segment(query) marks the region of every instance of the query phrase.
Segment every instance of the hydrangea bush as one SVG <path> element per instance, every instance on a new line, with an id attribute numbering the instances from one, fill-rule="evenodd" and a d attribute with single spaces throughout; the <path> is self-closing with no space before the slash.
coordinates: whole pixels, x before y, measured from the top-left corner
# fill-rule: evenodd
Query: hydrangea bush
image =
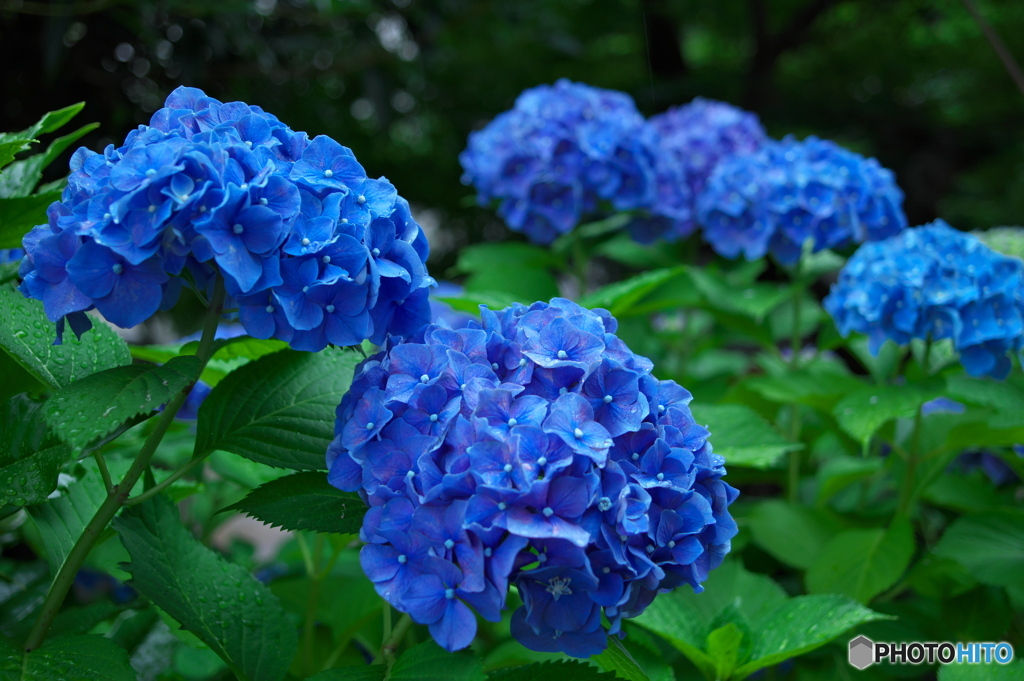
<path id="1" fill-rule="evenodd" d="M 350 151 L 326 137 L 294 132 L 262 109 L 181 89 L 119 148 L 76 151 L 66 189 L 40 182 L 40 168 L 92 128 L 85 125 L 32 156 L 32 145 L 66 125 L 82 105 L 48 114 L 30 129 L 0 136 L 0 225 L 0 255 L 0 608 L 0 678 L 271 680 L 363 679 L 496 681 L 648 679 L 846 678 L 848 641 L 915 639 L 1020 643 L 1024 403 L 1021 230 L 1006 228 L 968 236 L 940 222 L 908 230 L 892 173 L 823 139 L 768 140 L 753 114 L 702 99 L 644 121 L 627 95 L 564 80 L 524 92 L 514 107 L 473 136 L 462 159 L 467 179 L 512 227 L 545 247 L 513 242 L 469 245 L 432 298 L 425 237 L 389 182 L 369 179 Z M 1020 662 L 1000 661 L 937 671 L 939 680 L 1024 676 Z M 53 345 L 53 323 L 78 331 L 99 318 L 172 343 L 129 344 L 107 323 Z M 252 542 L 239 535 L 239 513 L 286 531 Z M 891 670 L 907 678 L 934 679 L 933 664 Z M 166 315 L 184 287 L 197 294 Z"/>
<path id="2" fill-rule="evenodd" d="M 431 324 L 416 337 L 364 361 L 337 413 L 336 436 L 328 452 L 329 482 L 345 491 L 359 491 L 371 506 L 361 529 L 363 567 L 378 592 L 397 609 L 428 625 L 435 639 L 450 651 L 472 643 L 477 625 L 468 605 L 486 619 L 497 621 L 510 584 L 516 586 L 524 604 L 512 616 L 512 635 L 530 649 L 588 657 L 605 649 L 605 616 L 612 634 L 620 632 L 622 618 L 640 615 L 657 593 L 686 583 L 696 590 L 727 553 L 737 529 L 728 509 L 738 493 L 722 480 L 725 459 L 712 453 L 707 430 L 695 422 L 688 407 L 692 395 L 673 381 L 659 381 L 651 375 L 652 362 L 631 352 L 615 334 L 617 323 L 605 310 L 590 311 L 564 298 L 495 312 L 484 308 L 481 322 L 459 330 Z"/>
<path id="3" fill-rule="evenodd" d="M 21 291 L 43 302 L 48 318 L 58 323 L 58 336 L 67 318 L 78 334 L 89 324 L 82 312 L 95 308 L 117 326 L 132 327 L 176 303 L 184 282 L 209 295 L 218 274 L 237 305 L 241 323 L 253 337 L 282 339 L 298 349 L 316 351 L 329 344 L 345 346 L 412 332 L 428 318 L 427 289 L 432 282 L 424 267 L 429 247 L 406 202 L 386 179 L 370 179 L 351 151 L 327 136 L 309 137 L 293 130 L 262 109 L 239 102 L 221 103 L 195 88 L 176 89 L 149 123 L 129 133 L 121 147 L 108 146 L 102 154 L 81 147 L 72 158 L 67 188 L 47 212 L 49 220 L 26 236 Z"/>

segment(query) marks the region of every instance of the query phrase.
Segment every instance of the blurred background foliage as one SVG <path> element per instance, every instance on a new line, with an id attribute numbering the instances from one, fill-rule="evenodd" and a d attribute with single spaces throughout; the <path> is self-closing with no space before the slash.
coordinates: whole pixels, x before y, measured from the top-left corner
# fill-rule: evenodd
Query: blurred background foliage
<path id="1" fill-rule="evenodd" d="M 353 149 L 371 175 L 386 175 L 413 204 L 432 241 L 435 274 L 443 276 L 463 244 L 510 237 L 492 211 L 476 207 L 470 188 L 461 185 L 458 157 L 469 133 L 509 106 L 522 89 L 564 77 L 630 93 L 648 116 L 701 95 L 727 101 L 757 112 L 771 134 L 817 134 L 877 158 L 897 173 L 911 225 L 942 217 L 963 230 L 1018 223 L 1024 204 L 1024 125 L 1020 124 L 1024 100 L 962 0 L 250 0 L 0 0 L 0 130 L 23 129 L 43 113 L 80 100 L 87 103 L 82 119 L 102 124 L 84 142 L 93 149 L 121 140 L 130 128 L 146 121 L 170 90 L 184 83 L 223 100 L 243 100 L 271 110 L 295 129 L 332 136 Z M 1024 2 L 974 0 L 1013 53 L 1024 58 Z"/>

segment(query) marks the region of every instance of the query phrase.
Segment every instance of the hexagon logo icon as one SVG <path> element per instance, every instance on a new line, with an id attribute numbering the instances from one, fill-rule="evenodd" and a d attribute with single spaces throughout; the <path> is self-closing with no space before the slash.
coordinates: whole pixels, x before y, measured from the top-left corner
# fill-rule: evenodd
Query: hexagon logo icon
<path id="1" fill-rule="evenodd" d="M 848 660 L 851 665 L 861 671 L 874 663 L 873 654 L 874 642 L 862 635 L 850 641 L 849 646 Z"/>

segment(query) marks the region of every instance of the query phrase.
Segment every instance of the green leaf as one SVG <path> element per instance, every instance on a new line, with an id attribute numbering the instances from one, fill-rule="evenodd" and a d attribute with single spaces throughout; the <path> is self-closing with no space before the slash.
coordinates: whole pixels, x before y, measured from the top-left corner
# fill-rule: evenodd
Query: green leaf
<path id="1" fill-rule="evenodd" d="M 11 398 L 0 415 L 0 482 L 0 509 L 35 504 L 45 500 L 56 487 L 60 470 L 70 457 L 69 447 L 48 440 L 47 431 L 41 415 L 43 403 L 32 400 L 24 394 Z"/>
<path id="2" fill-rule="evenodd" d="M 427 641 L 405 651 L 397 660 L 391 670 L 390 681 L 483 681 L 485 677 L 482 668 L 482 661 L 474 652 L 467 650 L 457 651 L 453 653 L 447 652 L 432 641 Z"/>
<path id="3" fill-rule="evenodd" d="M 334 436 L 335 409 L 352 381 L 355 366 L 362 358 L 359 353 L 345 350 L 334 350 L 312 353 L 285 350 L 261 358 L 234 371 L 215 387 L 200 408 L 195 452 L 197 457 L 219 448 L 267 465 L 298 470 L 320 470 L 325 468 L 325 453 Z"/>
<path id="4" fill-rule="evenodd" d="M 606 308 L 615 316 L 628 312 L 635 304 L 647 295 L 666 283 L 685 276 L 686 268 L 682 266 L 648 271 L 625 280 L 608 285 L 585 297 L 580 303 L 584 307 L 593 308 L 597 307 Z"/>
<path id="5" fill-rule="evenodd" d="M 231 338 L 217 340 L 214 345 L 215 350 L 211 358 L 213 360 L 232 360 L 237 359 L 254 360 L 269 354 L 272 354 L 288 347 L 287 343 L 274 339 L 259 339 L 244 335 Z M 181 354 L 193 355 L 198 351 L 199 341 L 193 341 L 181 347 Z"/>
<path id="6" fill-rule="evenodd" d="M 844 531 L 834 536 L 822 550 L 807 572 L 806 579 L 807 588 L 812 593 L 832 593 L 843 594 L 864 603 L 896 583 L 908 567 L 914 551 L 914 537 L 910 523 L 904 519 L 897 519 L 886 529 L 861 529 Z"/>
<path id="7" fill-rule="evenodd" d="M 1003 504 L 1010 505 L 1013 501 L 1013 492 L 997 489 L 987 477 L 982 474 L 968 476 L 948 473 L 937 477 L 923 491 L 922 497 L 928 504 L 962 513 L 978 512 L 993 509 Z"/>
<path id="8" fill-rule="evenodd" d="M 0 502 L 16 506 L 25 506 L 43 502 L 56 487 L 60 471 L 71 455 L 70 449 L 64 445 L 57 445 L 40 450 L 25 458 L 10 463 L 0 464 L 0 480 L 7 480 L 6 484 L 0 487 Z"/>
<path id="9" fill-rule="evenodd" d="M 1011 428 L 1024 426 L 1024 390 L 1010 383 L 1002 381 L 979 379 L 957 373 L 946 378 L 945 396 L 951 399 L 988 408 L 1004 417 L 997 423 L 990 420 L 990 425 L 997 428 Z"/>
<path id="10" fill-rule="evenodd" d="M 620 230 L 632 221 L 633 217 L 630 213 L 616 213 L 607 218 L 582 224 L 576 227 L 569 232 L 560 236 L 551 244 L 550 249 L 555 252 L 564 254 L 572 251 L 572 247 L 575 242 L 580 240 L 599 237 Z"/>
<path id="11" fill-rule="evenodd" d="M 99 679 L 106 681 L 135 681 L 137 677 L 129 664 L 128 652 L 106 637 L 97 635 L 77 635 L 52 639 L 36 650 L 27 654 L 5 642 L 0 641 L 0 681 L 95 681 Z"/>
<path id="12" fill-rule="evenodd" d="M 1024 228 L 1017 226 L 993 227 L 986 230 L 976 230 L 972 232 L 976 236 L 991 249 L 1005 255 L 1024 260 Z"/>
<path id="13" fill-rule="evenodd" d="M 954 560 L 968 568 L 974 578 L 984 583 L 1000 586 L 1008 586 L 1020 583 L 1024 566 L 1024 510 L 1016 508 L 981 512 L 961 517 L 948 528 L 934 550 L 936 555 Z"/>
<path id="14" fill-rule="evenodd" d="M 730 678 L 738 665 L 742 662 L 741 655 L 741 647 L 744 637 L 743 631 L 733 621 L 712 631 L 707 637 L 706 648 L 715 665 L 717 678 L 724 679 Z"/>
<path id="15" fill-rule="evenodd" d="M 859 389 L 864 383 L 831 364 L 820 362 L 815 364 L 775 376 L 761 375 L 744 380 L 742 385 L 775 404 L 804 404 L 819 410 L 830 410 L 843 395 Z"/>
<path id="16" fill-rule="evenodd" d="M 0 346 L 31 374 L 52 388 L 60 388 L 98 371 L 129 364 L 131 359 L 127 344 L 109 327 L 100 321 L 79 340 L 66 331 L 63 345 L 52 345 L 55 338 L 54 324 L 46 318 L 40 301 L 27 299 L 10 284 L 0 285 L 0 319 L 11 320 L 0 325 Z"/>
<path id="17" fill-rule="evenodd" d="M 637 243 L 627 232 L 615 236 L 599 244 L 593 249 L 592 254 L 596 256 L 601 256 L 638 269 L 646 269 L 656 266 L 663 267 L 672 265 L 675 259 L 671 252 L 666 252 L 662 243 L 648 246 Z"/>
<path id="18" fill-rule="evenodd" d="M 38 561 L 24 563 L 0 558 L 0 596 L 0 634 L 21 641 L 27 634 L 35 619 L 39 608 L 42 604 L 50 584 L 45 565 Z"/>
<path id="19" fill-rule="evenodd" d="M 17 133 L 0 133 L 0 168 L 4 167 L 12 162 L 17 154 L 28 149 L 34 143 L 38 143 L 38 140 L 27 138 L 21 134 Z"/>
<path id="20" fill-rule="evenodd" d="M 198 357 L 182 355 L 161 366 L 136 364 L 110 369 L 90 375 L 57 391 L 46 403 L 45 418 L 54 433 L 77 451 L 111 432 L 130 419 L 158 408 L 198 379 L 202 364 Z"/>
<path id="21" fill-rule="evenodd" d="M 739 667 L 733 674 L 732 679 L 742 679 L 761 669 L 772 666 L 820 647 L 852 628 L 868 622 L 890 618 L 862 606 L 841 595 L 822 595 L 800 596 L 785 601 L 768 614 L 761 622 L 757 631 L 757 639 L 751 655 L 751 661 Z"/>
<path id="22" fill-rule="evenodd" d="M 746 571 L 738 561 L 727 561 L 710 574 L 702 594 L 696 594 L 687 589 L 678 589 L 670 593 L 661 595 L 633 622 L 661 636 L 682 653 L 709 679 L 717 678 L 716 663 L 704 648 L 710 633 L 731 621 L 748 630 L 757 631 L 761 620 L 787 598 L 785 592 L 770 578 Z"/>
<path id="23" fill-rule="evenodd" d="M 479 316 L 480 312 L 480 306 L 484 305 L 493 310 L 501 310 L 516 302 L 516 297 L 501 291 L 486 291 L 476 290 L 471 293 L 459 296 L 441 297 L 432 297 L 431 300 L 441 302 L 450 306 L 453 310 Z"/>
<path id="24" fill-rule="evenodd" d="M 690 406 L 696 421 L 705 425 L 711 433 L 711 440 L 715 452 L 725 457 L 727 465 L 765 469 L 773 467 L 784 453 L 804 448 L 802 444 L 790 442 L 762 417 L 747 406 L 738 404 L 697 405 Z"/>
<path id="25" fill-rule="evenodd" d="M 339 553 L 329 578 L 329 583 L 343 584 L 344 588 L 317 589 L 316 618 L 319 624 L 329 629 L 336 645 L 349 641 L 372 622 L 381 622 L 382 608 L 385 604 L 365 574 L 359 561 L 358 551 L 343 548 L 355 538 L 351 535 L 337 535 L 329 538 Z M 271 589 L 281 600 L 283 606 L 293 612 L 305 612 L 309 606 L 313 582 L 301 571 L 293 576 L 274 579 L 269 585 Z"/>
<path id="26" fill-rule="evenodd" d="M 898 418 L 912 417 L 923 404 L 942 394 L 942 386 L 936 383 L 920 384 L 889 385 L 882 387 L 865 387 L 849 394 L 835 405 L 833 412 L 841 428 L 864 446 L 879 429 L 888 422 Z"/>
<path id="27" fill-rule="evenodd" d="M 464 274 L 475 274 L 485 272 L 497 267 L 506 267 L 518 264 L 529 268 L 541 266 L 545 267 L 557 266 L 561 260 L 548 249 L 526 243 L 505 241 L 476 244 L 460 251 L 456 267 L 457 271 Z"/>
<path id="28" fill-rule="evenodd" d="M 12 164 L 0 174 L 0 198 L 28 197 L 40 181 L 43 170 L 51 164 L 70 145 L 92 130 L 97 128 L 98 124 L 94 123 L 84 126 L 69 134 L 53 141 L 44 153 L 38 154 Z"/>
<path id="29" fill-rule="evenodd" d="M 884 466 L 884 461 L 879 457 L 867 458 L 838 455 L 825 461 L 818 470 L 819 485 L 815 501 L 819 505 L 823 505 L 840 491 L 855 483 L 875 475 Z"/>
<path id="30" fill-rule="evenodd" d="M 36 526 L 45 547 L 51 574 L 55 576 L 59 571 L 75 543 L 108 494 L 95 461 L 88 459 L 69 469 L 78 479 L 70 484 L 64 493 L 46 503 L 30 507 L 28 511 Z M 107 463 L 113 477 L 127 471 L 128 465 L 120 460 L 112 460 Z"/>
<path id="31" fill-rule="evenodd" d="M 820 512 L 781 500 L 767 500 L 757 504 L 748 521 L 754 542 L 782 563 L 800 569 L 809 568 L 837 529 L 837 523 Z"/>
<path id="32" fill-rule="evenodd" d="M 80 102 L 64 108 L 44 114 L 40 120 L 22 133 L 28 137 L 35 137 L 56 131 L 72 120 L 85 106 L 85 102 Z"/>
<path id="33" fill-rule="evenodd" d="M 247 362 L 278 351 L 287 347 L 286 343 L 273 339 L 258 339 L 247 336 L 241 336 L 233 338 L 215 340 L 215 350 L 201 377 L 204 382 L 213 387 L 229 373 Z M 130 350 L 133 358 L 154 363 L 164 363 L 180 355 L 194 355 L 198 348 L 198 340 L 183 344 L 131 346 Z"/>
<path id="34" fill-rule="evenodd" d="M 46 211 L 50 204 L 60 199 L 61 191 L 51 191 L 29 196 L 11 198 L 0 198 L 0 249 L 21 248 L 23 236 L 36 225 L 45 224 L 47 220 Z"/>
<path id="35" fill-rule="evenodd" d="M 5 284 L 17 279 L 21 261 L 19 259 L 18 261 L 10 262 L 0 265 L 0 284 Z"/>
<path id="36" fill-rule="evenodd" d="M 338 490 L 327 482 L 327 477 L 323 472 L 312 471 L 292 474 L 267 483 L 251 491 L 244 499 L 223 509 L 223 511 L 239 511 L 268 524 L 288 530 L 354 534 L 359 532 L 367 507 L 357 494 Z"/>
<path id="37" fill-rule="evenodd" d="M 588 664 L 574 660 L 565 659 L 540 662 L 519 666 L 502 668 L 488 674 L 487 681 L 613 681 L 617 678 L 615 674 L 600 671 L 596 668 Z"/>
<path id="38" fill-rule="evenodd" d="M 980 664 L 949 664 L 940 666 L 938 674 L 938 681 L 1020 681 L 1024 676 L 1024 660 L 1017 659 L 1005 665 L 996 663 Z"/>
<path id="39" fill-rule="evenodd" d="M 468 297 L 432 297 L 431 300 L 447 304 L 454 310 L 475 315 L 480 315 L 480 305 L 485 305 L 492 310 L 501 310 L 515 302 L 515 298 L 503 292 L 492 292 L 476 291 Z"/>
<path id="40" fill-rule="evenodd" d="M 770 284 L 754 283 L 739 288 L 720 274 L 707 269 L 692 267 L 688 267 L 687 271 L 697 289 L 705 296 L 709 307 L 749 318 L 759 323 L 773 310 L 791 297 L 790 291 L 785 287 Z"/>
<path id="41" fill-rule="evenodd" d="M 628 681 L 649 681 L 649 678 L 630 653 L 616 636 L 609 636 L 606 650 L 590 659 L 597 662 L 604 671 L 613 672 L 617 676 Z"/>
<path id="42" fill-rule="evenodd" d="M 207 460 L 210 467 L 220 476 L 248 490 L 291 473 L 286 469 L 273 468 L 227 452 L 215 451 Z"/>
<path id="43" fill-rule="evenodd" d="M 162 364 L 182 354 L 183 345 L 179 344 L 170 344 L 166 345 L 132 345 L 128 347 L 132 358 L 156 364 Z"/>
<path id="44" fill-rule="evenodd" d="M 804 253 L 801 258 L 800 269 L 801 279 L 806 278 L 812 280 L 816 279 L 822 275 L 836 272 L 841 269 L 848 259 L 837 254 L 833 251 L 827 249 L 812 253 Z"/>
<path id="45" fill-rule="evenodd" d="M 297 634 L 290 620 L 271 591 L 240 566 L 229 562 L 198 542 L 184 526 L 174 505 L 161 495 L 124 510 L 114 521 L 114 525 L 131 557 L 131 563 L 126 568 L 132 575 L 131 585 L 189 630 L 219 655 L 236 674 L 242 673 L 251 681 L 280 681 L 287 671 L 297 647 Z"/>
<path id="46" fill-rule="evenodd" d="M 344 667 L 327 670 L 308 678 L 307 681 L 381 681 L 385 678 L 388 668 L 384 665 L 367 665 L 365 666 L 358 666 Z"/>
<path id="47" fill-rule="evenodd" d="M 49 632 L 49 637 L 54 637 L 62 635 L 86 634 L 98 624 L 115 616 L 126 610 L 126 606 L 110 600 L 101 600 L 87 605 L 65 607 L 59 612 Z"/>
<path id="48" fill-rule="evenodd" d="M 546 301 L 558 294 L 557 282 L 549 270 L 559 266 L 561 259 L 550 250 L 529 244 L 516 242 L 502 242 L 476 244 L 461 250 L 454 272 L 469 275 L 463 284 L 468 298 L 477 293 L 504 293 L 523 303 L 531 303 L 538 300 Z"/>

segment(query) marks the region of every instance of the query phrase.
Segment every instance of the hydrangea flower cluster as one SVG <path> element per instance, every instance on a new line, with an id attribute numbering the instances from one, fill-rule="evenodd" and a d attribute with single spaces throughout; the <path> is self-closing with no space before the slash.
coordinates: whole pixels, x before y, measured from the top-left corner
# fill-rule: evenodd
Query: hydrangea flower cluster
<path id="1" fill-rule="evenodd" d="M 862 245 L 847 262 L 823 304 L 844 336 L 855 330 L 868 335 L 871 351 L 876 354 L 887 338 L 903 346 L 913 339 L 951 340 L 967 372 L 975 376 L 988 375 L 1002 379 L 1010 372 L 1011 361 L 1006 353 L 1024 348 L 1024 261 L 993 252 L 975 236 L 957 231 L 940 219 L 928 225 L 906 230 L 886 240 Z"/>
<path id="2" fill-rule="evenodd" d="M 572 230 L 585 215 L 595 212 L 603 199 L 620 211 L 649 206 L 654 190 L 653 158 L 643 141 L 644 119 L 628 95 L 562 79 L 552 86 L 542 85 L 522 91 L 511 110 L 502 113 L 481 130 L 470 134 L 467 148 L 459 156 L 464 170 L 463 183 L 475 185 L 481 205 L 500 200 L 498 213 L 513 230 L 524 232 L 534 242 L 545 244 Z"/>
<path id="3" fill-rule="evenodd" d="M 657 240 L 676 241 L 689 235 L 696 229 L 697 197 L 701 194 L 710 175 L 719 162 L 732 155 L 754 153 L 766 140 L 766 134 L 756 115 L 725 103 L 697 97 L 688 104 L 670 109 L 649 119 L 646 126 L 647 143 L 652 150 L 655 163 L 655 194 L 646 215 L 633 221 L 630 228 L 633 238 L 643 244 Z"/>
<path id="4" fill-rule="evenodd" d="M 805 243 L 810 241 L 814 252 L 888 237 L 906 228 L 906 219 L 902 211 L 903 194 L 896 184 L 893 173 L 879 165 L 875 159 L 862 157 L 833 143 L 811 136 L 800 142 L 791 137 L 765 143 L 757 153 L 732 156 L 722 161 L 713 171 L 702 194 L 698 198 L 698 220 L 702 224 L 704 237 L 716 252 L 728 258 L 760 259 L 770 252 L 781 263 L 791 265 L 798 262 Z"/>
<path id="5" fill-rule="evenodd" d="M 337 411 L 336 436 L 327 453 L 330 483 L 345 491 L 359 491 L 371 507 L 363 522 L 361 564 L 383 598 L 428 627 L 439 644 L 452 651 L 470 645 L 477 627 L 471 607 L 487 620 L 498 621 L 510 585 L 515 585 L 524 604 L 512 614 L 512 634 L 529 649 L 587 657 L 604 649 L 608 634 L 619 634 L 622 618 L 638 616 L 658 593 L 687 583 L 698 592 L 709 571 L 720 564 L 737 529 L 728 507 L 739 493 L 723 481 L 724 459 L 712 452 L 708 430 L 695 423 L 688 406 L 692 396 L 675 382 L 653 378 L 651 361 L 632 352 L 615 334 L 617 324 L 607 311 L 586 309 L 559 298 L 495 312 L 482 307 L 482 320 L 456 330 L 436 324 L 364 361 Z"/>
<path id="6" fill-rule="evenodd" d="M 428 245 L 407 204 L 386 179 L 370 179 L 351 151 L 325 135 L 310 139 L 258 107 L 238 102 L 223 103 L 192 87 L 175 89 L 149 123 L 129 133 L 122 147 L 108 146 L 102 155 L 81 147 L 72 157 L 70 178 L 60 201 L 50 206 L 48 224 L 36 227 L 23 239 L 27 255 L 21 269 L 24 295 L 42 300 L 48 317 L 62 330 L 65 317 L 78 333 L 86 322 L 82 312 L 95 307 L 112 323 L 128 328 L 173 305 L 186 278 L 200 290 L 210 290 L 219 272 L 247 333 L 259 338 L 278 338 L 301 350 L 320 350 L 328 344 L 353 345 L 367 338 L 381 344 L 388 333 L 406 335 L 429 320 L 427 288 L 432 282 L 425 269 Z"/>

